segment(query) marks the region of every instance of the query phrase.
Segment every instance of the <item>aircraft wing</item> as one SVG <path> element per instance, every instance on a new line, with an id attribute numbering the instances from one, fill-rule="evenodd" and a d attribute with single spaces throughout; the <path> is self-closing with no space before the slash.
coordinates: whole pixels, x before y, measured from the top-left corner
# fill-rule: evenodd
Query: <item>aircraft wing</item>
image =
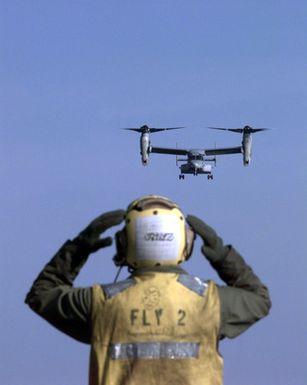
<path id="1" fill-rule="evenodd" d="M 205 149 L 205 155 L 210 155 L 208 156 L 217 155 L 233 154 L 242 153 L 242 148 L 241 146 L 239 147 L 219 148 L 211 149 Z"/>
<path id="2" fill-rule="evenodd" d="M 150 152 L 154 153 L 163 154 L 180 155 L 186 155 L 190 152 L 189 151 L 185 149 L 171 148 L 170 148 L 152 147 L 151 148 Z"/>

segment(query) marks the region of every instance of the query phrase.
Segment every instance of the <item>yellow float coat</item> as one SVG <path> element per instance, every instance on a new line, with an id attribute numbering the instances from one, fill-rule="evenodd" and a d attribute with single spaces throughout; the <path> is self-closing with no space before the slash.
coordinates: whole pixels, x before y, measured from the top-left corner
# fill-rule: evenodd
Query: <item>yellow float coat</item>
<path id="1" fill-rule="evenodd" d="M 223 361 L 217 350 L 220 321 L 220 304 L 216 285 L 211 281 L 207 283 L 186 274 L 153 272 L 146 272 L 114 286 L 113 291 L 98 285 L 94 286 L 92 292 L 92 332 L 89 385 L 222 385 Z"/>

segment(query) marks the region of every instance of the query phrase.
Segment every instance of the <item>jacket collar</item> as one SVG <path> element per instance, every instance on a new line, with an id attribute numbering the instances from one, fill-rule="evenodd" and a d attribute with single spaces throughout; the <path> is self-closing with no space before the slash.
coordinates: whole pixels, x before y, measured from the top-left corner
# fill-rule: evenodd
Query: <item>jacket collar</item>
<path id="1" fill-rule="evenodd" d="M 189 274 L 185 271 L 185 270 L 178 266 L 154 266 L 156 267 L 144 268 L 139 268 L 132 271 L 132 276 L 137 275 L 141 275 L 147 273 L 153 272 L 166 273 Z"/>

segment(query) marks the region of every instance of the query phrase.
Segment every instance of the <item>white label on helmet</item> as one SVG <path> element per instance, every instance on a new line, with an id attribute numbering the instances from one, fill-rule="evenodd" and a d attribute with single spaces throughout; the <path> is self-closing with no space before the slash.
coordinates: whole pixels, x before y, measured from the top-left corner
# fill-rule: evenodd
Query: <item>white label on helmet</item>
<path id="1" fill-rule="evenodd" d="M 180 246 L 180 223 L 177 217 L 170 215 L 156 215 L 158 216 L 140 217 L 136 218 L 136 230 L 135 234 L 136 238 L 136 258 L 144 260 L 176 260 L 178 257 Z"/>

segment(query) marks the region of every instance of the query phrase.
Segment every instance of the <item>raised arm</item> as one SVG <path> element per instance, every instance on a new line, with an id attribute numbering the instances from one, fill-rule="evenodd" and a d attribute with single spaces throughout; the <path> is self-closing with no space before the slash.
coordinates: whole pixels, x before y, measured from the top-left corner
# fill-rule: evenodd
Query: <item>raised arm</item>
<path id="1" fill-rule="evenodd" d="M 112 226 L 117 225 L 122 221 L 125 213 L 122 209 L 103 214 L 90 223 L 73 241 L 67 241 L 44 268 L 38 276 L 26 297 L 25 301 L 31 308 L 35 312 L 64 333 L 82 342 L 90 343 L 91 333 L 90 329 L 91 293 L 91 288 L 73 288 L 73 282 L 90 254 L 104 247 L 111 245 L 112 239 L 111 237 L 100 239 L 100 235 L 108 228 Z"/>
<path id="2" fill-rule="evenodd" d="M 251 325 L 268 314 L 271 304 L 268 290 L 252 270 L 245 262 L 238 252 L 230 245 L 224 246 L 222 240 L 213 229 L 198 218 L 194 216 L 188 216 L 187 220 L 193 229 L 203 240 L 202 252 L 209 261 L 212 267 L 216 270 L 220 277 L 228 286 L 218 286 L 221 308 L 220 338 L 226 337 L 233 338 L 245 331 Z"/>

